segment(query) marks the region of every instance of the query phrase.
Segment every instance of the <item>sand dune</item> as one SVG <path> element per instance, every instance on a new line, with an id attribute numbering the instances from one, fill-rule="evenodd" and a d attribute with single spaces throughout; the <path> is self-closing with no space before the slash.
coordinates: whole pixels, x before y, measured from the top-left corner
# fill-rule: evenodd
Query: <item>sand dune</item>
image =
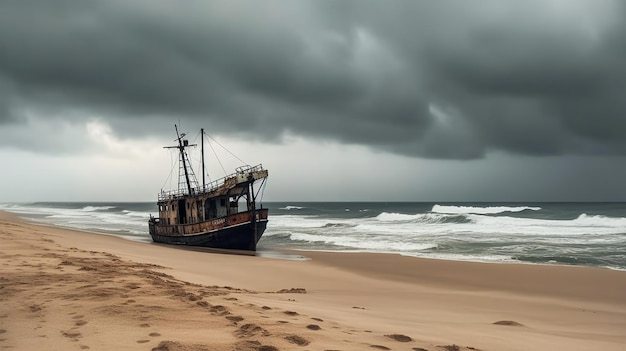
<path id="1" fill-rule="evenodd" d="M 3 212 L 0 217 L 0 348 L 18 350 L 198 350 L 530 350 L 625 350 L 626 343 L 626 272 L 590 268 L 481 264 L 426 260 L 387 255 L 299 253 L 312 259 L 301 261 L 204 253 L 151 244 L 132 242 L 114 237 L 32 225 Z"/>

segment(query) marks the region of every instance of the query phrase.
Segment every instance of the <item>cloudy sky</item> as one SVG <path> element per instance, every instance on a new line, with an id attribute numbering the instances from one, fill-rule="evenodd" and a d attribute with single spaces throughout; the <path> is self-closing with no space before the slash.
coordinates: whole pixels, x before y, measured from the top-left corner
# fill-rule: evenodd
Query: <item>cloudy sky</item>
<path id="1" fill-rule="evenodd" d="M 152 201 L 160 188 L 171 186 L 172 154 L 162 147 L 173 143 L 175 122 L 193 140 L 202 126 L 212 138 L 249 164 L 261 163 L 271 171 L 264 200 L 479 201 L 626 201 L 626 2 L 605 0 L 350 1 L 66 0 L 2 0 L 0 8 L 0 201 Z M 227 171 L 239 164 L 214 141 L 212 145 Z M 208 174 L 214 179 L 225 175 L 214 160 Z"/>

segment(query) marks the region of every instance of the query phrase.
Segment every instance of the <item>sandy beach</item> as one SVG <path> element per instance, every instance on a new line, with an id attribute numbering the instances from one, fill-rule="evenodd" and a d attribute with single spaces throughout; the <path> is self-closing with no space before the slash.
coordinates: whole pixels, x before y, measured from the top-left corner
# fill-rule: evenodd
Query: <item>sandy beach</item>
<path id="1" fill-rule="evenodd" d="M 299 260 L 217 254 L 182 248 L 136 242 L 116 237 L 30 224 L 9 213 L 0 214 L 0 349 L 16 350 L 343 350 L 626 350 L 626 272 L 586 267 L 547 266 L 524 264 L 490 264 L 421 259 L 385 254 L 293 252 L 287 254 L 306 258 Z"/>

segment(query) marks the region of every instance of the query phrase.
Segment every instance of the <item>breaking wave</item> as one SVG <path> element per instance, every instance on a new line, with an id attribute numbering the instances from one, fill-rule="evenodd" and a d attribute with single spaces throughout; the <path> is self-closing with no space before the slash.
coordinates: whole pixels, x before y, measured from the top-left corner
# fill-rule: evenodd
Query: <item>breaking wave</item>
<path id="1" fill-rule="evenodd" d="M 115 206 L 86 206 L 79 210 L 82 211 L 87 212 L 104 211 L 116 208 Z"/>
<path id="2" fill-rule="evenodd" d="M 297 232 L 291 232 L 289 235 L 290 240 L 312 243 L 317 243 L 341 247 L 345 249 L 360 250 L 371 250 L 379 252 L 413 252 L 436 249 L 438 245 L 434 243 L 426 243 L 404 242 L 397 240 L 385 240 L 383 239 L 374 241 L 370 240 L 363 240 L 357 237 L 343 236 L 338 236 L 332 237 L 324 235 L 313 234 Z"/>
<path id="3" fill-rule="evenodd" d="M 460 215 L 438 214 L 433 213 L 417 214 L 413 215 L 397 213 L 391 213 L 383 212 L 377 216 L 376 215 L 376 220 L 383 222 L 405 222 L 428 223 L 432 224 L 441 223 L 470 223 L 473 221 L 466 216 L 461 214 Z"/>
<path id="4" fill-rule="evenodd" d="M 528 210 L 533 211 L 540 211 L 542 207 L 518 206 L 514 207 L 502 206 L 489 206 L 485 207 L 463 206 L 447 206 L 435 204 L 430 212 L 436 213 L 453 214 L 495 214 L 507 212 L 520 212 Z"/>
<path id="5" fill-rule="evenodd" d="M 580 225 L 600 227 L 623 227 L 626 233 L 626 218 L 622 217 L 621 218 L 615 217 L 609 217 L 601 215 L 588 215 L 583 213 L 574 220 L 573 221 L 575 224 Z"/>
<path id="6" fill-rule="evenodd" d="M 304 207 L 288 205 L 289 206 L 286 206 L 278 209 L 285 210 L 300 210 L 304 209 Z"/>
<path id="7" fill-rule="evenodd" d="M 349 228 L 358 226 L 356 224 L 346 223 L 327 223 L 323 225 L 322 228 Z"/>

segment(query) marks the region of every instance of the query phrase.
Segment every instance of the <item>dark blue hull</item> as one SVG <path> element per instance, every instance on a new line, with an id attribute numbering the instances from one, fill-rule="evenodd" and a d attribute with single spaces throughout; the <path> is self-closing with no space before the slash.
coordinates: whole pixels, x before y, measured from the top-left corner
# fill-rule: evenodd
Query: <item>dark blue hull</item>
<path id="1" fill-rule="evenodd" d="M 167 235 L 153 233 L 151 229 L 151 236 L 154 242 L 169 244 L 194 246 L 232 250 L 244 250 L 255 251 L 258 240 L 262 237 L 267 225 L 267 220 L 260 220 L 253 224 L 249 222 L 222 228 L 207 232 L 194 234 L 176 235 L 167 234 Z M 256 225 L 256 232 L 254 226 L 254 225 Z"/>

